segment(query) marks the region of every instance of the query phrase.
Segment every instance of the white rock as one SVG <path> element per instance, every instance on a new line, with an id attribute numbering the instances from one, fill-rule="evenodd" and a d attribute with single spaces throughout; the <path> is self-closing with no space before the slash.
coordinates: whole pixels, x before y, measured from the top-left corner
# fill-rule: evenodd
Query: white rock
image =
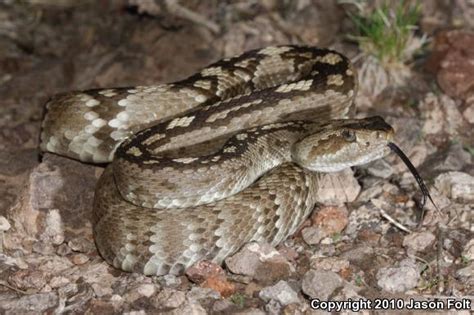
<path id="1" fill-rule="evenodd" d="M 466 287 L 474 285 L 474 262 L 470 262 L 467 266 L 461 269 L 458 269 L 455 274 L 462 282 Z"/>
<path id="2" fill-rule="evenodd" d="M 143 296 L 148 297 L 152 296 L 156 291 L 156 286 L 153 284 L 143 284 L 139 286 L 137 290 L 139 294 Z"/>
<path id="3" fill-rule="evenodd" d="M 437 134 L 442 132 L 446 132 L 450 135 L 456 135 L 459 129 L 462 128 L 464 122 L 462 114 L 459 111 L 455 101 L 448 96 L 443 94 L 438 96 L 433 93 L 428 93 L 420 105 L 421 112 L 425 113 L 423 129 L 422 128 L 424 134 Z"/>
<path id="4" fill-rule="evenodd" d="M 47 212 L 45 222 L 45 228 L 43 233 L 41 237 L 44 240 L 49 240 L 55 245 L 59 245 L 63 243 L 65 238 L 64 234 L 64 230 L 62 218 L 59 209 L 52 209 Z"/>
<path id="5" fill-rule="evenodd" d="M 293 303 L 298 303 L 299 301 L 298 294 L 290 287 L 286 281 L 281 280 L 273 286 L 267 287 L 261 290 L 258 296 L 263 300 L 267 302 L 271 300 L 275 300 L 279 302 L 283 306 Z"/>
<path id="6" fill-rule="evenodd" d="M 415 288 L 418 283 L 420 276 L 418 268 L 414 260 L 412 259 L 406 259 L 401 261 L 398 267 L 389 267 L 381 268 L 377 273 L 376 277 L 378 286 L 384 290 L 394 293 L 400 292 L 404 292 L 411 289 Z"/>
<path id="7" fill-rule="evenodd" d="M 403 243 L 403 247 L 404 246 L 413 250 L 417 252 L 419 251 L 423 251 L 424 250 L 433 243 L 435 239 L 435 235 L 428 231 L 421 231 L 423 232 L 418 232 L 412 233 L 404 237 Z"/>
<path id="8" fill-rule="evenodd" d="M 464 247 L 462 255 L 464 258 L 470 261 L 473 261 L 474 259 L 474 238 L 473 238 L 469 240 L 469 241 Z"/>
<path id="9" fill-rule="evenodd" d="M 310 270 L 304 275 L 302 283 L 302 288 L 303 292 L 312 298 L 316 298 L 322 300 L 327 300 L 330 295 L 338 288 L 343 286 L 343 281 L 341 277 L 337 274 L 333 272 L 324 270 Z"/>
<path id="10" fill-rule="evenodd" d="M 9 222 L 4 216 L 0 216 L 0 231 L 7 231 L 9 230 L 11 226 Z"/>
<path id="11" fill-rule="evenodd" d="M 314 226 L 310 226 L 305 228 L 301 231 L 303 239 L 308 245 L 314 245 L 319 243 L 323 238 L 327 236 L 327 232 L 326 234 L 321 228 Z"/>
<path id="12" fill-rule="evenodd" d="M 474 177 L 466 173 L 460 172 L 448 172 L 439 175 L 435 180 L 435 187 L 444 195 L 455 200 L 459 199 L 465 201 L 474 201 Z"/>
<path id="13" fill-rule="evenodd" d="M 382 178 L 389 178 L 394 172 L 393 166 L 383 159 L 380 159 L 373 162 L 368 166 L 367 170 L 371 175 Z"/>
<path id="14" fill-rule="evenodd" d="M 176 308 L 183 304 L 186 298 L 185 292 L 172 289 L 168 288 L 164 288 L 163 290 L 159 292 L 157 296 L 153 299 L 153 303 L 159 308 Z"/>
<path id="15" fill-rule="evenodd" d="M 183 303 L 180 307 L 169 312 L 166 314 L 175 315 L 180 315 L 184 314 L 188 315 L 205 315 L 209 314 L 206 311 L 200 304 L 196 303 Z"/>
<path id="16" fill-rule="evenodd" d="M 474 102 L 473 102 L 464 110 L 463 115 L 463 116 L 469 123 L 474 124 Z"/>
<path id="17" fill-rule="evenodd" d="M 342 171 L 334 173 L 322 173 L 318 174 L 320 184 L 315 194 L 316 200 L 319 203 L 329 205 L 341 205 L 345 203 L 354 201 L 361 191 L 361 187 L 355 178 L 352 170 L 349 168 Z"/>
<path id="18" fill-rule="evenodd" d="M 267 243 L 263 242 L 252 242 L 247 244 L 233 256 L 226 258 L 225 262 L 228 269 L 233 273 L 258 278 L 264 275 L 257 272 L 263 268 L 267 270 L 278 267 L 280 271 L 284 268 L 290 270 L 292 266 L 285 257 L 280 254 L 274 247 Z M 271 277 L 272 273 L 270 272 L 266 277 Z"/>

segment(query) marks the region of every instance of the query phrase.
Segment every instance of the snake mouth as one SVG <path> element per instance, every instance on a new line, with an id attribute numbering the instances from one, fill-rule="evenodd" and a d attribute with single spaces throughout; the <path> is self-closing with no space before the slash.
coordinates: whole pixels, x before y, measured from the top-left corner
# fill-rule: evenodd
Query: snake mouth
<path id="1" fill-rule="evenodd" d="M 428 198 L 437 210 L 438 209 L 431 196 L 427 187 L 422 178 L 415 167 L 401 149 L 397 145 L 390 141 L 387 145 L 391 150 L 393 152 L 399 156 L 414 177 L 422 193 L 422 197 L 420 205 L 420 208 L 422 211 L 420 219 L 420 223 L 422 222 L 424 215 L 424 207 Z"/>

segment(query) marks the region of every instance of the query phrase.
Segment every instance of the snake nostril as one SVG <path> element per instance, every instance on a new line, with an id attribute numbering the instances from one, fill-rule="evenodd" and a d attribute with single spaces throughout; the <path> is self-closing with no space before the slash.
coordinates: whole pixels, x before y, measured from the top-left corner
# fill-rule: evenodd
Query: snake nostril
<path id="1" fill-rule="evenodd" d="M 367 141 L 365 144 L 367 148 L 368 147 L 370 146 L 370 142 Z"/>

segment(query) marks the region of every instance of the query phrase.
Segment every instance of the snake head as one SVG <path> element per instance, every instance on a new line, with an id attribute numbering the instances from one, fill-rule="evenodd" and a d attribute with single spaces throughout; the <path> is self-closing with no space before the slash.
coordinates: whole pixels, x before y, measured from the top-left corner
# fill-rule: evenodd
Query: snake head
<path id="1" fill-rule="evenodd" d="M 388 145 L 393 139 L 394 129 L 378 116 L 361 119 L 347 120 L 334 120 L 324 126 L 317 128 L 295 143 L 292 148 L 292 158 L 296 163 L 305 168 L 313 171 L 328 172 L 336 172 L 352 166 L 364 164 L 383 157 L 391 152 Z"/>

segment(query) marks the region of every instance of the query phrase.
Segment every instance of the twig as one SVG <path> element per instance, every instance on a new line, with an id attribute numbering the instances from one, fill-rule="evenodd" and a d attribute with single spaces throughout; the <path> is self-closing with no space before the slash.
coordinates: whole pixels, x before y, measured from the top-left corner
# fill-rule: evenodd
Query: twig
<path id="1" fill-rule="evenodd" d="M 204 26 L 209 29 L 216 34 L 220 32 L 220 28 L 217 24 L 201 15 L 190 10 L 185 7 L 181 6 L 178 2 L 178 0 L 165 0 L 165 5 L 168 12 L 179 17 Z"/>
<path id="2" fill-rule="evenodd" d="M 412 257 L 421 262 L 425 264 L 429 272 L 433 271 L 432 270 L 431 265 L 431 263 L 421 257 L 416 255 L 412 255 Z"/>
<path id="3" fill-rule="evenodd" d="M 439 223 L 437 225 L 437 253 L 436 257 L 437 269 L 437 273 L 438 283 L 437 288 L 439 293 L 443 292 L 444 290 L 443 285 L 444 287 L 444 281 L 443 276 L 441 273 L 441 264 L 440 262 L 442 258 L 443 252 L 443 244 L 444 232 L 441 227 Z"/>
<path id="4" fill-rule="evenodd" d="M 386 211 L 382 209 L 382 205 L 384 202 L 380 200 L 376 199 L 371 199 L 371 203 L 379 210 L 382 216 L 395 226 L 401 230 L 407 233 L 411 233 L 413 232 L 397 221 L 389 215 Z"/>
<path id="5" fill-rule="evenodd" d="M 4 281 L 0 281 L 0 285 L 12 290 L 18 293 L 25 295 L 32 294 L 28 292 L 14 287 L 10 285 Z"/>
<path id="6" fill-rule="evenodd" d="M 380 211 L 382 216 L 395 226 L 401 230 L 407 233 L 411 233 L 411 231 L 400 223 L 398 222 L 387 213 L 381 208 L 379 208 L 379 212 Z"/>
<path id="7" fill-rule="evenodd" d="M 287 22 L 282 19 L 280 15 L 274 13 L 268 16 L 282 32 L 291 39 L 296 39 L 296 42 L 304 42 L 304 41 L 300 34 L 291 27 Z"/>

